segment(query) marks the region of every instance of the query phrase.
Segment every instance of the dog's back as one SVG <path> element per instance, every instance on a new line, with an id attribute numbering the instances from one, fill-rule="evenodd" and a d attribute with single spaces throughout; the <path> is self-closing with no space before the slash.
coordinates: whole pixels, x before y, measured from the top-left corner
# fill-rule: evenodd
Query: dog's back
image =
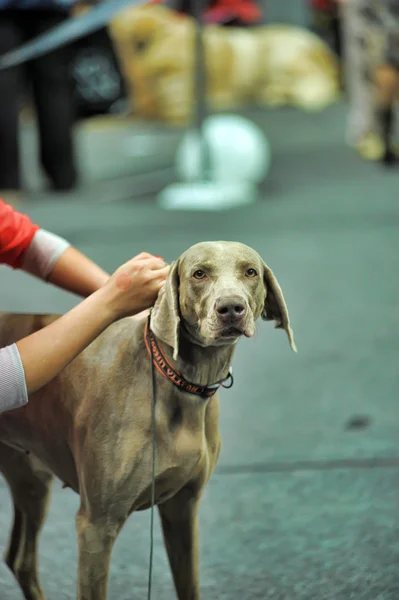
<path id="1" fill-rule="evenodd" d="M 10 345 L 35 332 L 41 329 L 59 317 L 58 315 L 29 314 L 0 312 L 0 348 Z"/>

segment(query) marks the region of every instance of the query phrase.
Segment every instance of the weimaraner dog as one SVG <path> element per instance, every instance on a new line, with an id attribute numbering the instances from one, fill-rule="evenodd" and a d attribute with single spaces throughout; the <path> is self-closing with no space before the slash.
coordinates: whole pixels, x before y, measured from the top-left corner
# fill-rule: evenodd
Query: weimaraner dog
<path id="1" fill-rule="evenodd" d="M 151 436 L 151 369 L 155 368 L 156 396 L 156 504 L 159 510 L 167 552 L 179 600 L 196 600 L 200 599 L 198 556 L 198 506 L 203 491 L 216 465 L 220 451 L 218 386 L 227 380 L 236 343 L 241 336 L 254 336 L 256 319 L 275 320 L 275 326 L 286 331 L 291 347 L 296 350 L 286 305 L 278 281 L 256 252 L 244 244 L 229 242 L 204 242 L 191 247 L 171 266 L 168 278 L 148 319 L 124 319 L 111 326 L 56 378 L 32 397 L 26 406 L 0 416 L 0 467 L 9 484 L 14 502 L 14 522 L 5 559 L 20 585 L 27 600 L 45 600 L 36 569 L 38 536 L 45 518 L 54 475 L 80 495 L 80 506 L 76 518 L 79 551 L 78 600 L 106 600 L 111 549 L 123 524 L 132 512 L 149 508 L 151 500 L 152 451 Z M 51 322 L 56 316 L 1 314 L 0 319 L 0 346 L 8 345 Z"/>

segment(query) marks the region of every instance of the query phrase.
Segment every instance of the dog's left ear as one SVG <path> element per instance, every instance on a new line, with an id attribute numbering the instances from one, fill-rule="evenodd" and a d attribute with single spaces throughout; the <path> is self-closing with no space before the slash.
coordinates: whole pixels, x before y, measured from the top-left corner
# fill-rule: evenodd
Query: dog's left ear
<path id="1" fill-rule="evenodd" d="M 179 299 L 179 274 L 178 272 L 179 264 L 178 260 L 171 265 L 167 279 L 164 286 L 160 291 L 152 311 L 150 325 L 153 332 L 159 339 L 168 345 L 173 348 L 173 358 L 177 359 L 179 348 L 180 320 Z"/>
<path id="2" fill-rule="evenodd" d="M 275 328 L 281 328 L 285 330 L 287 334 L 291 349 L 295 352 L 297 352 L 293 332 L 290 325 L 288 310 L 279 284 L 271 269 L 264 263 L 264 283 L 266 290 L 266 296 L 263 310 L 261 316 L 265 320 L 274 320 L 275 324 Z"/>

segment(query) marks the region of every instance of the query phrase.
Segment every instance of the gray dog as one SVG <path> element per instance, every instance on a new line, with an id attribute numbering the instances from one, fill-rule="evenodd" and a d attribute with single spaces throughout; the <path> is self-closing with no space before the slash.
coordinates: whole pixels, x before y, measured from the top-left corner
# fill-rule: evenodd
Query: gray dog
<path id="1" fill-rule="evenodd" d="M 257 319 L 274 320 L 276 327 L 286 330 L 291 347 L 295 347 L 287 310 L 278 281 L 256 252 L 243 244 L 228 242 L 206 242 L 191 247 L 171 266 L 170 273 L 148 320 L 124 319 L 111 326 L 57 377 L 32 397 L 26 406 L 4 414 L 0 419 L 0 468 L 9 483 L 14 503 L 14 523 L 5 559 L 20 585 L 27 600 L 45 600 L 37 572 L 37 538 L 45 518 L 53 475 L 79 494 L 81 500 L 76 519 L 79 550 L 78 600 L 106 600 L 109 566 L 112 548 L 121 527 L 132 512 L 149 508 L 151 498 L 152 448 L 151 439 L 151 369 L 156 368 L 156 496 L 168 555 L 179 600 L 198 600 L 200 596 L 198 564 L 198 506 L 203 491 L 216 465 L 220 451 L 218 387 L 227 381 L 235 346 L 240 336 L 253 336 Z M 8 345 L 42 327 L 58 317 L 2 314 L 0 318 L 0 346 Z"/>

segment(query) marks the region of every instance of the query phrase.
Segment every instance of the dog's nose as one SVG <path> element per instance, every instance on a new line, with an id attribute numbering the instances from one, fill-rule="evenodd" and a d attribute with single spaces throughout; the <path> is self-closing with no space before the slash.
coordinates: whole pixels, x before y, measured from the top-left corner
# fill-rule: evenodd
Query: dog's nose
<path id="1" fill-rule="evenodd" d="M 245 316 L 246 311 L 246 307 L 242 300 L 238 298 L 228 297 L 230 298 L 221 298 L 216 302 L 215 307 L 216 312 L 221 320 L 226 323 L 232 322 L 237 322 Z"/>

